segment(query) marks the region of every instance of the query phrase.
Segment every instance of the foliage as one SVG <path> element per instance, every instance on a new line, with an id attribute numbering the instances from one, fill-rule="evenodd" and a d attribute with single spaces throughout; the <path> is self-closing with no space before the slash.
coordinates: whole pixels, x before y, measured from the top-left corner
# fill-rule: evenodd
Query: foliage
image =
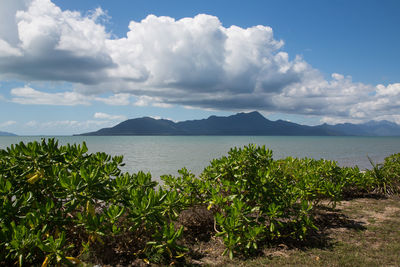
<path id="1" fill-rule="evenodd" d="M 225 254 L 232 258 L 236 254 L 249 255 L 258 251 L 261 245 L 282 238 L 305 239 L 310 229 L 314 229 L 313 212 L 323 199 L 334 204 L 351 191 L 370 191 L 382 188 L 384 192 L 398 192 L 400 181 L 400 153 L 386 158 L 384 164 L 374 165 L 373 170 L 363 173 L 357 168 L 340 168 L 336 162 L 323 160 L 288 158 L 277 160 L 272 159 L 272 151 L 253 145 L 231 149 L 226 156 L 213 160 L 198 178 L 185 168 L 178 171 L 178 176 L 162 175 L 162 187 L 147 173 L 140 172 L 133 174 L 121 172 L 122 156 L 112 157 L 104 153 L 89 154 L 86 144 L 61 146 L 52 138 L 41 142 L 20 143 L 0 151 L 0 265 L 47 265 L 79 263 L 81 259 L 91 258 L 98 262 L 108 262 L 102 252 L 106 246 L 115 256 L 123 255 L 131 259 L 139 258 L 146 262 L 170 263 L 184 259 L 188 249 L 185 245 L 185 226 L 179 220 L 185 210 L 208 207 L 214 217 L 214 234 L 222 239 L 225 246 Z"/>
<path id="2" fill-rule="evenodd" d="M 400 192 L 400 153 L 397 153 L 385 158 L 384 162 L 376 164 L 369 158 L 372 168 L 371 170 L 367 170 L 366 174 L 369 176 L 373 184 L 373 188 L 377 191 L 389 195 L 396 194 Z"/>
<path id="3" fill-rule="evenodd" d="M 92 253 L 96 247 L 104 245 L 104 240 L 134 232 L 138 237 L 143 229 L 148 233 L 155 233 L 134 248 L 138 255 L 154 242 L 161 243 L 165 241 L 169 250 L 174 256 L 184 250 L 175 243 L 182 231 L 169 228 L 166 235 L 162 234 L 176 216 L 179 196 L 170 192 L 155 189 L 157 183 L 151 180 L 151 176 L 142 172 L 135 174 L 122 174 L 119 168 L 122 164 L 122 156 L 112 157 L 104 153 L 88 154 L 86 144 L 61 146 L 53 138 L 41 142 L 21 143 L 0 151 L 0 264 L 51 264 L 76 262 L 76 258 L 86 253 Z M 178 233 L 174 236 L 171 243 L 171 236 Z M 180 252 L 175 254 L 175 249 Z"/>
<path id="4" fill-rule="evenodd" d="M 235 148 L 230 150 L 228 156 L 212 161 L 210 166 L 203 172 L 202 179 L 213 182 L 211 191 L 207 198 L 210 207 L 214 210 L 217 224 L 221 231 L 217 234 L 222 236 L 226 247 L 225 253 L 232 257 L 235 252 L 248 254 L 257 250 L 260 242 L 264 240 L 271 240 L 285 236 L 301 239 L 305 237 L 307 230 L 314 227 L 312 220 L 313 201 L 322 197 L 329 197 L 337 198 L 338 192 L 327 190 L 325 181 L 328 177 L 333 179 L 329 174 L 329 167 L 306 159 L 301 161 L 292 158 L 276 161 L 272 160 L 272 152 L 264 147 L 258 147 L 250 145 L 240 149 Z M 322 165 L 325 169 L 316 169 Z"/>

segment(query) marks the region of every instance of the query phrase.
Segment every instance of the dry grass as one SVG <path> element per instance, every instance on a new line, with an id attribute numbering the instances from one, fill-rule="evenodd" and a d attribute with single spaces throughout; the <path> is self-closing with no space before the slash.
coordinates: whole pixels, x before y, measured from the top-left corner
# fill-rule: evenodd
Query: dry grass
<path id="1" fill-rule="evenodd" d="M 341 202 L 334 209 L 328 208 L 320 208 L 315 217 L 319 230 L 312 233 L 305 242 L 299 243 L 282 240 L 263 250 L 259 256 L 251 259 L 235 259 L 231 261 L 225 257 L 220 256 L 222 249 L 222 243 L 217 239 L 212 239 L 207 242 L 200 242 L 194 247 L 198 254 L 186 261 L 190 265 L 223 266 L 400 266 L 400 200 L 398 196 L 387 198 L 360 198 Z"/>

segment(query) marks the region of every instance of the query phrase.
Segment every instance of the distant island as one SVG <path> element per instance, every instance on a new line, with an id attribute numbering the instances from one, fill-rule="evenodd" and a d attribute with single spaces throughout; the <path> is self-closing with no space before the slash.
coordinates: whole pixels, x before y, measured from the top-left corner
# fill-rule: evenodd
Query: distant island
<path id="1" fill-rule="evenodd" d="M 17 135 L 12 133 L 6 132 L 4 132 L 0 131 L 0 136 L 17 136 Z"/>
<path id="2" fill-rule="evenodd" d="M 267 136 L 400 136 L 400 125 L 387 121 L 371 121 L 361 124 L 354 124 L 348 123 L 332 125 L 325 124 L 314 126 L 308 126 L 281 120 L 273 121 L 267 119 L 258 112 L 254 111 L 249 113 L 239 113 L 228 117 L 216 116 L 211 116 L 207 119 L 176 122 L 164 119 L 157 119 L 146 117 L 126 120 L 113 127 L 107 128 L 103 128 L 94 132 L 79 134 L 85 136 L 118 136 L 141 135 L 230 135 L 239 136 L 244 135 Z"/>

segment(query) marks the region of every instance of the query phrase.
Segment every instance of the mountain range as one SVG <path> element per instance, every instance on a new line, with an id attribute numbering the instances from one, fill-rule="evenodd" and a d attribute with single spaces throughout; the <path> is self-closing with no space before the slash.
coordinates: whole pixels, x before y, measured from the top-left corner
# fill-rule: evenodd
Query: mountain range
<path id="1" fill-rule="evenodd" d="M 4 132 L 0 131 L 0 136 L 17 136 L 15 134 L 7 132 Z"/>
<path id="2" fill-rule="evenodd" d="M 239 113 L 228 117 L 212 116 L 206 119 L 196 120 L 191 120 L 179 122 L 174 122 L 170 120 L 145 117 L 127 120 L 109 128 L 103 128 L 98 131 L 80 134 L 87 136 L 148 135 L 257 135 L 308 136 L 400 136 L 400 125 L 387 121 L 371 121 L 361 124 L 354 124 L 348 123 L 332 125 L 325 124 L 314 126 L 308 126 L 281 120 L 273 121 L 266 119 L 258 111 L 247 113 Z"/>

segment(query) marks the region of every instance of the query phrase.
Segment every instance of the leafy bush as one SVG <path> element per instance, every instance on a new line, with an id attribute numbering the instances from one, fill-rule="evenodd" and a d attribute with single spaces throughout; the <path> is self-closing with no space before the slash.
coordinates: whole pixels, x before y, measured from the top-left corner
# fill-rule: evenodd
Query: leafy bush
<path id="1" fill-rule="evenodd" d="M 338 201 L 342 200 L 344 196 L 354 195 L 371 190 L 373 186 L 373 182 L 370 177 L 361 172 L 358 167 L 339 167 L 336 162 L 322 159 L 318 160 L 306 158 L 301 159 L 288 157 L 289 158 L 278 160 L 278 166 L 277 170 L 285 179 L 289 179 L 291 183 L 295 184 L 297 189 L 301 191 L 302 198 L 312 201 L 315 206 L 322 200 L 330 200 L 333 205 Z"/>
<path id="2" fill-rule="evenodd" d="M 153 181 L 150 174 L 141 172 L 134 174 L 122 173 L 119 167 L 123 165 L 121 156 L 112 157 L 104 153 L 88 154 L 86 144 L 59 146 L 57 141 L 50 139 L 41 142 L 21 143 L 0 151 L 0 265 L 47 265 L 79 263 L 83 259 L 88 259 L 92 263 L 106 263 L 110 261 L 104 251 L 111 253 L 108 257 L 125 259 L 128 264 L 139 257 L 146 262 L 171 263 L 183 258 L 189 250 L 184 246 L 186 225 L 181 217 L 197 210 L 211 214 L 214 218 L 214 235 L 221 237 L 226 248 L 224 252 L 232 258 L 235 254 L 249 255 L 259 250 L 260 245 L 285 237 L 303 240 L 310 229 L 315 228 L 312 215 L 321 200 L 328 200 L 334 204 L 350 192 L 380 190 L 386 193 L 398 192 L 400 181 L 400 153 L 386 158 L 383 164 L 375 165 L 373 170 L 363 173 L 357 168 L 340 168 L 335 162 L 323 160 L 287 158 L 273 161 L 271 150 L 253 145 L 231 149 L 226 156 L 213 160 L 198 178 L 185 168 L 179 171 L 179 176 L 163 175 L 163 186 Z"/>
<path id="3" fill-rule="evenodd" d="M 302 239 L 306 236 L 307 230 L 315 228 L 312 218 L 313 205 L 324 198 L 329 198 L 334 201 L 340 200 L 342 189 L 344 185 L 341 169 L 333 162 L 321 160 L 287 158 L 282 160 L 273 161 L 272 152 L 264 147 L 257 147 L 252 144 L 243 148 L 232 148 L 227 156 L 212 161 L 210 166 L 206 168 L 201 176 L 202 181 L 211 182 L 211 188 L 206 198 L 209 203 L 209 207 L 213 209 L 215 213 L 216 223 L 221 231 L 217 234 L 223 237 L 226 248 L 225 252 L 232 258 L 234 252 L 251 253 L 257 250 L 259 243 L 266 240 L 271 240 L 285 236 Z"/>
<path id="4" fill-rule="evenodd" d="M 104 153 L 88 154 L 86 144 L 61 146 L 53 139 L 39 143 L 35 142 L 26 144 L 22 143 L 0 151 L 0 264 L 48 264 L 77 262 L 82 255 L 96 253 L 96 247 L 104 247 L 104 239 L 115 244 L 119 242 L 117 237 L 127 235 L 138 238 L 143 231 L 147 234 L 129 253 L 146 256 L 146 252 L 155 246 L 158 253 L 167 254 L 167 257 L 179 255 L 185 248 L 178 246 L 175 241 L 182 235 L 182 230 L 173 228 L 173 221 L 179 208 L 179 196 L 173 193 L 155 189 L 157 183 L 151 180 L 150 174 L 139 173 L 134 175 L 122 174 L 119 168 L 122 164 L 122 156 L 112 157 Z M 94 257 L 102 257 L 98 254 Z"/>
<path id="5" fill-rule="evenodd" d="M 400 153 L 397 153 L 385 158 L 383 166 L 383 169 L 384 175 L 388 177 L 393 187 L 395 192 L 398 193 L 400 189 Z"/>
<path id="6" fill-rule="evenodd" d="M 391 195 L 396 194 L 400 192 L 400 152 L 389 156 L 385 158 L 383 163 L 376 164 L 369 158 L 372 168 L 371 170 L 367 170 L 366 174 L 370 179 L 374 190 L 380 193 Z"/>

